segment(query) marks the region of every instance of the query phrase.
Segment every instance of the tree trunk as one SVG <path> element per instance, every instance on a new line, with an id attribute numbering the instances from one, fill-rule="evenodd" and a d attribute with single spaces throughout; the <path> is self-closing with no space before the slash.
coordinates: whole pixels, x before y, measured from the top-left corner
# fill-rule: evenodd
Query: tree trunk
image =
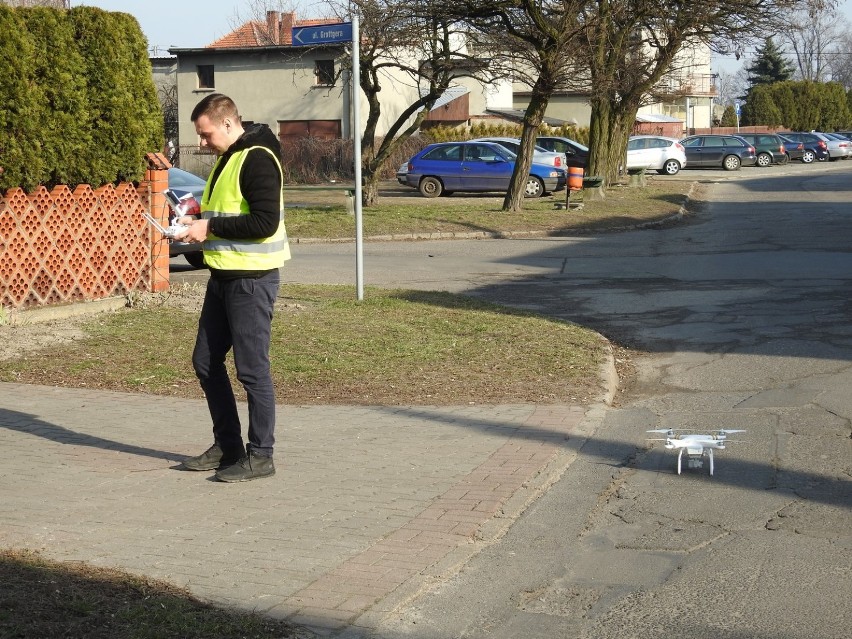
<path id="1" fill-rule="evenodd" d="M 533 147 L 549 101 L 549 95 L 539 90 L 538 81 L 532 93 L 530 102 L 524 116 L 521 138 L 521 149 L 530 149 L 525 157 L 517 156 L 509 188 L 504 199 L 502 210 L 509 212 L 518 212 L 522 210 L 526 184 L 531 168 L 533 152 Z"/>
<path id="2" fill-rule="evenodd" d="M 369 176 L 365 175 L 364 177 L 362 189 L 362 206 L 368 208 L 377 205 L 379 197 L 379 182 L 377 174 L 370 174 Z"/>
<path id="3" fill-rule="evenodd" d="M 615 183 L 619 180 L 619 169 L 624 165 L 627 142 L 639 107 L 605 96 L 601 98 L 593 98 L 590 122 L 590 149 L 586 175 L 603 176 L 606 186 Z"/>

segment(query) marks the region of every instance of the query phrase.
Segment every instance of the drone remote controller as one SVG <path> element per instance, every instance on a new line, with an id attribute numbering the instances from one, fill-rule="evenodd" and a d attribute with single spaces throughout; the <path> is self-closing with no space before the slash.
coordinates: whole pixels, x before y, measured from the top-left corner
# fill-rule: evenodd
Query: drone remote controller
<path id="1" fill-rule="evenodd" d="M 162 232 L 164 236 L 170 238 L 174 238 L 176 235 L 189 228 L 187 225 L 174 223 L 168 227 L 164 227 Z"/>

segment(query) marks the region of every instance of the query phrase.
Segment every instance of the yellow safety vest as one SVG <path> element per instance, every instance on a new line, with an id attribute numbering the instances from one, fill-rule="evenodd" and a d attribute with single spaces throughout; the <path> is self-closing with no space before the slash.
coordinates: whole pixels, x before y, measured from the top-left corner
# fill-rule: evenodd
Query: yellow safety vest
<path id="1" fill-rule="evenodd" d="M 284 220 L 283 188 L 280 197 L 280 219 L 277 231 L 271 237 L 260 239 L 226 239 L 211 235 L 203 242 L 204 261 L 209 266 L 216 269 L 253 271 L 268 270 L 279 268 L 291 258 Z M 240 189 L 240 171 L 249 151 L 261 148 L 272 156 L 281 172 L 281 164 L 271 150 L 261 146 L 254 146 L 234 153 L 230 157 L 219 175 L 211 192 L 209 179 L 205 188 L 200 206 L 202 219 L 249 214 L 249 206 Z M 212 176 L 221 161 L 221 156 L 213 167 Z"/>

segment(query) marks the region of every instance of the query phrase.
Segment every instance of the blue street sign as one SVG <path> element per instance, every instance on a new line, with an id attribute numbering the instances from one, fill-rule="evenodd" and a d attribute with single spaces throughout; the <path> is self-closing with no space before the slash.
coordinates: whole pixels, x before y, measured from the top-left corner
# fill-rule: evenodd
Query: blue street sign
<path id="1" fill-rule="evenodd" d="M 336 23 L 292 28 L 292 46 L 303 46 L 334 43 L 348 42 L 352 41 L 352 22 Z"/>

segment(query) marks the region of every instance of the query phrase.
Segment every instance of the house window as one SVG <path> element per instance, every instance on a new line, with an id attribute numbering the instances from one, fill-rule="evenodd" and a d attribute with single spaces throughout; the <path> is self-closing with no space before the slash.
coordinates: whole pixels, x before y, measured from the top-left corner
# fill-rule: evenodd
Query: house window
<path id="1" fill-rule="evenodd" d="M 198 89 L 212 89 L 215 87 L 214 80 L 214 65 L 197 65 L 197 71 Z"/>
<path id="2" fill-rule="evenodd" d="M 282 142 L 294 142 L 300 139 L 312 137 L 321 139 L 332 140 L 341 138 L 341 120 L 299 120 L 297 121 L 279 121 L 279 137 Z"/>
<path id="3" fill-rule="evenodd" d="M 315 72 L 316 84 L 322 86 L 333 86 L 335 82 L 334 60 L 315 60 Z"/>

